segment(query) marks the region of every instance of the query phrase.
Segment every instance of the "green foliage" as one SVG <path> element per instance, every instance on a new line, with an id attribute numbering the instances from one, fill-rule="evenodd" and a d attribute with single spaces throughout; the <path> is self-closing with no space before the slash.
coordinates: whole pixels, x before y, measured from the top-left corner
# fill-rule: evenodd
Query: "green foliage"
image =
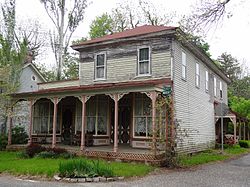
<path id="1" fill-rule="evenodd" d="M 29 155 L 25 152 L 27 151 L 23 151 L 19 152 L 16 154 L 17 158 L 24 159 L 28 159 L 29 157 Z"/>
<path id="2" fill-rule="evenodd" d="M 234 81 L 230 84 L 229 90 L 233 96 L 234 95 L 240 97 L 242 97 L 249 100 L 250 98 L 250 76 L 245 76 L 245 77 L 238 79 Z"/>
<path id="3" fill-rule="evenodd" d="M 12 144 L 26 144 L 28 141 L 28 135 L 23 126 L 14 126 L 16 127 L 12 128 Z"/>
<path id="4" fill-rule="evenodd" d="M 37 154 L 46 150 L 46 148 L 41 146 L 42 145 L 36 144 L 31 144 L 27 146 L 25 152 L 26 150 L 27 155 L 32 158 L 33 157 Z"/>
<path id="5" fill-rule="evenodd" d="M 59 156 L 52 151 L 43 151 L 35 155 L 35 157 L 40 158 L 56 158 Z"/>
<path id="6" fill-rule="evenodd" d="M 105 35 L 112 34 L 113 32 L 112 24 L 113 20 L 112 20 L 111 16 L 106 13 L 105 13 L 100 16 L 96 17 L 94 21 L 93 20 L 90 26 L 90 30 L 89 34 L 91 39 L 101 37 Z"/>
<path id="7" fill-rule="evenodd" d="M 68 80 L 72 79 L 76 79 L 79 78 L 79 58 L 75 56 L 69 54 L 65 57 L 65 61 L 63 65 L 63 75 L 62 79 Z"/>
<path id="8" fill-rule="evenodd" d="M 0 134 L 0 151 L 5 149 L 8 143 L 8 139 L 6 135 L 7 134 Z"/>
<path id="9" fill-rule="evenodd" d="M 249 120 L 250 118 L 250 99 L 246 99 L 242 97 L 232 96 L 230 94 L 229 99 L 230 108 L 232 109 L 232 110 L 236 112 L 242 116 L 247 117 Z"/>
<path id="10" fill-rule="evenodd" d="M 100 163 L 100 161 L 92 161 L 85 159 L 78 159 L 74 160 L 71 160 L 59 163 L 59 175 L 62 177 L 72 177 L 76 178 L 81 177 L 90 177 L 99 176 L 110 177 L 114 176 L 114 173 L 112 168 L 106 164 Z"/>
<path id="11" fill-rule="evenodd" d="M 250 141 L 244 140 L 240 140 L 239 143 L 240 147 L 246 148 L 250 148 Z"/>

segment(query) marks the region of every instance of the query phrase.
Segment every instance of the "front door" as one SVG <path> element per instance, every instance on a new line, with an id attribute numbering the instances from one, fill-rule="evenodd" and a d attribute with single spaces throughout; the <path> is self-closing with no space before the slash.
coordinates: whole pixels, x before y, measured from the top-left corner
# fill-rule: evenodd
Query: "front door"
<path id="1" fill-rule="evenodd" d="M 62 124 L 63 132 L 62 130 L 63 142 L 64 144 L 71 145 L 72 143 L 72 136 L 74 131 L 73 128 L 73 112 L 71 108 L 64 108 L 62 114 Z"/>
<path id="2" fill-rule="evenodd" d="M 118 135 L 119 143 L 121 143 L 125 144 L 130 143 L 130 138 L 129 134 L 130 130 L 131 112 L 131 107 L 129 106 L 121 106 L 119 107 L 118 127 L 119 127 L 118 130 L 119 131 Z"/>

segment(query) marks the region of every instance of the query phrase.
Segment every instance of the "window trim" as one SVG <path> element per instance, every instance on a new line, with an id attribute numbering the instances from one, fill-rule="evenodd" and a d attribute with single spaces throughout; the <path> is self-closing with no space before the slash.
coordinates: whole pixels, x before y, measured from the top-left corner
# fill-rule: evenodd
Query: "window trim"
<path id="1" fill-rule="evenodd" d="M 209 90 L 209 73 L 207 69 L 205 71 L 205 90 L 208 94 Z"/>
<path id="2" fill-rule="evenodd" d="M 97 81 L 102 80 L 106 80 L 107 78 L 107 57 L 106 52 L 102 52 L 95 54 L 94 65 L 94 80 Z M 104 77 L 102 78 L 97 78 L 97 56 L 100 55 L 104 55 L 104 66 L 103 64 L 104 68 Z"/>
<path id="3" fill-rule="evenodd" d="M 214 75 L 214 97 L 217 97 L 217 79 Z"/>
<path id="4" fill-rule="evenodd" d="M 197 61 L 195 64 L 195 84 L 196 88 L 200 88 L 200 65 Z M 197 71 L 197 64 L 198 66 L 198 74 Z M 197 80 L 197 76 L 198 78 L 198 83 Z"/>
<path id="5" fill-rule="evenodd" d="M 223 100 L 223 88 L 222 81 L 220 79 L 219 86 L 220 91 L 219 94 L 221 95 L 219 95 L 221 100 L 222 98 Z"/>
<path id="6" fill-rule="evenodd" d="M 182 50 L 181 57 L 181 76 L 182 80 L 186 81 L 187 79 L 187 57 L 186 53 Z M 185 64 L 182 62 L 184 62 L 183 59 L 183 53 L 185 56 Z M 185 71 L 185 77 L 183 77 L 183 68 Z"/>
<path id="7" fill-rule="evenodd" d="M 137 77 L 144 76 L 151 76 L 151 47 L 149 46 L 141 46 L 137 48 L 137 74 L 136 72 Z M 140 50 L 143 49 L 144 49 L 147 48 L 149 49 L 149 56 L 148 63 L 149 61 L 148 67 L 149 65 L 148 69 L 149 67 L 149 73 L 144 74 L 140 74 L 140 65 L 139 67 L 140 59 L 139 61 L 140 57 L 139 59 L 140 55 Z"/>

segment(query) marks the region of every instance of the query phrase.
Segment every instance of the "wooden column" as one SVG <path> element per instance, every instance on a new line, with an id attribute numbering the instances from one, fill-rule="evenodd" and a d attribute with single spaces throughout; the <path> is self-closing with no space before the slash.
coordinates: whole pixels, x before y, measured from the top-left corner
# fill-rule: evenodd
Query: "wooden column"
<path id="1" fill-rule="evenodd" d="M 55 148 L 56 144 L 56 130 L 57 116 L 57 109 L 58 99 L 56 96 L 53 100 L 54 105 L 53 120 L 53 131 L 52 144 L 52 148 Z"/>
<path id="2" fill-rule="evenodd" d="M 83 151 L 84 151 L 85 147 L 85 125 L 86 121 L 85 123 L 86 119 L 85 117 L 86 113 L 86 97 L 84 94 L 81 98 L 82 106 L 82 123 L 81 138 L 81 143 L 80 150 Z"/>
<path id="3" fill-rule="evenodd" d="M 236 127 L 236 118 L 237 117 L 233 118 L 234 132 L 234 144 L 236 144 L 236 130 L 237 132 Z"/>
<path id="4" fill-rule="evenodd" d="M 11 109 L 8 113 L 7 123 L 8 127 L 8 145 L 11 145 L 12 141 L 12 121 L 13 123 L 12 119 L 13 111 L 13 107 L 11 107 Z"/>
<path id="5" fill-rule="evenodd" d="M 156 155 L 156 98 L 157 96 L 156 92 L 151 92 L 150 96 L 151 94 L 152 108 L 152 124 L 153 138 L 152 136 L 153 140 L 152 138 L 153 148 L 153 154 Z"/>
<path id="6" fill-rule="evenodd" d="M 118 94 L 114 94 L 115 110 L 114 126 L 114 152 L 117 152 L 118 148 L 118 103 L 119 99 L 118 98 Z"/>
<path id="7" fill-rule="evenodd" d="M 28 143 L 29 145 L 32 144 L 32 139 L 33 125 L 33 108 L 34 102 L 35 101 L 31 100 L 29 102 L 29 119 L 30 117 L 29 122 L 30 122 L 29 125 L 29 139 Z"/>
<path id="8" fill-rule="evenodd" d="M 241 133 L 242 135 L 241 128 L 241 121 L 239 119 L 239 140 L 241 140 Z"/>
<path id="9" fill-rule="evenodd" d="M 246 140 L 246 126 L 244 121 L 243 131 L 244 135 L 243 133 L 243 139 Z"/>

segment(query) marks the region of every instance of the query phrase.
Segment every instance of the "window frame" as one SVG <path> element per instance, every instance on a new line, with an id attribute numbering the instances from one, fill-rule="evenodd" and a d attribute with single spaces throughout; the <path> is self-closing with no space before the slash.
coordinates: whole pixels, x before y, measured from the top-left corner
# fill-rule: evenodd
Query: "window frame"
<path id="1" fill-rule="evenodd" d="M 95 53 L 94 71 L 94 80 L 98 81 L 99 80 L 106 80 L 107 76 L 107 59 L 106 54 L 105 52 L 101 52 L 96 54 Z M 101 66 L 97 66 L 97 59 L 99 55 L 104 55 L 104 65 L 102 65 L 104 68 L 104 77 L 100 78 L 97 77 L 97 68 Z"/>
<path id="2" fill-rule="evenodd" d="M 209 90 L 209 74 L 208 70 L 205 70 L 205 91 L 208 92 Z"/>
<path id="3" fill-rule="evenodd" d="M 186 81 L 187 79 L 187 56 L 185 52 L 183 51 L 182 50 L 181 57 L 181 76 L 182 80 Z M 183 75 L 183 70 L 185 74 L 185 76 L 183 76 Z M 185 61 L 184 58 L 183 57 L 185 57 Z M 184 62 L 186 63 L 183 63 Z"/>
<path id="4" fill-rule="evenodd" d="M 219 91 L 220 95 L 219 94 L 221 100 L 222 98 L 223 100 L 223 88 L 222 81 L 220 79 L 219 85 L 220 93 Z"/>
<path id="5" fill-rule="evenodd" d="M 214 75 L 214 97 L 217 97 L 217 79 Z"/>
<path id="6" fill-rule="evenodd" d="M 137 76 L 150 76 L 151 74 L 151 47 L 149 46 L 141 46 L 137 48 Z M 142 49 L 146 49 L 144 48 L 148 48 L 148 53 L 149 51 L 148 58 L 149 56 L 148 60 L 146 60 L 140 61 L 140 50 Z M 140 63 L 142 62 L 146 62 L 144 61 L 148 61 L 148 68 L 149 72 L 147 73 L 141 74 L 140 71 Z"/>
<path id="7" fill-rule="evenodd" d="M 196 61 L 195 68 L 195 86 L 198 88 L 200 88 L 200 64 L 197 62 Z M 197 83 L 197 79 L 198 77 L 198 81 Z M 198 70 L 197 68 L 198 66 Z"/>

